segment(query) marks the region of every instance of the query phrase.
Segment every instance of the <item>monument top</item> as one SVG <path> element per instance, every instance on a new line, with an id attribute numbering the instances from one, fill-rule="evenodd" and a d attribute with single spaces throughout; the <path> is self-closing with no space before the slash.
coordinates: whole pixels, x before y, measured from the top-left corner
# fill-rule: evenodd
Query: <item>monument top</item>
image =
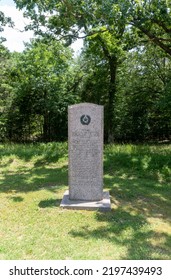
<path id="1" fill-rule="evenodd" d="M 81 103 L 79 104 L 75 104 L 68 107 L 68 126 L 69 144 L 71 139 L 73 131 L 75 130 L 79 131 L 80 129 L 81 133 L 85 130 L 96 131 L 100 134 L 101 140 L 99 139 L 103 144 L 103 107 L 102 105 L 98 105 L 91 103 Z"/>
<path id="2" fill-rule="evenodd" d="M 98 107 L 96 106 L 100 107 L 98 106 L 103 107 L 103 105 L 100 105 L 92 103 L 84 102 L 85 103 L 74 104 L 69 106 L 69 108 L 72 107 L 70 108 L 74 107 L 87 106 L 85 105 L 90 106 L 94 106 Z"/>

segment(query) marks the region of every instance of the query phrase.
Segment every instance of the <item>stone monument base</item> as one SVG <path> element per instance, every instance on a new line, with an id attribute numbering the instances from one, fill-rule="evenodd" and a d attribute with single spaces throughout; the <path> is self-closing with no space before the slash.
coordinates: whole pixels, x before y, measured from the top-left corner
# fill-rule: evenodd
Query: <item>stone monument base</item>
<path id="1" fill-rule="evenodd" d="M 64 194 L 62 201 L 60 205 L 60 207 L 68 209 L 88 210 L 93 210 L 106 211 L 110 211 L 111 209 L 111 205 L 109 193 L 108 191 L 104 191 L 103 194 L 103 199 L 100 201 L 92 201 L 74 200 L 70 200 L 69 197 L 69 191 L 67 190 Z"/>

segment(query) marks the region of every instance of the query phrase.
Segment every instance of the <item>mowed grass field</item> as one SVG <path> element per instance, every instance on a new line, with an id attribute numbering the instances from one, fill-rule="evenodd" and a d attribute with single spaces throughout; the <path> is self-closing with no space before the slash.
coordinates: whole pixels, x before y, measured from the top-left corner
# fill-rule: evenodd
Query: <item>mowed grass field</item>
<path id="1" fill-rule="evenodd" d="M 112 211 L 105 213 L 97 211 L 69 210 L 59 208 L 64 192 L 68 187 L 68 155 L 66 143 L 50 143 L 48 144 L 22 145 L 0 145 L 0 259 L 38 260 L 49 259 L 66 260 L 75 259 L 95 260 L 126 259 L 171 259 L 171 145 L 106 145 L 104 151 L 104 189 L 110 191 L 112 206 Z"/>

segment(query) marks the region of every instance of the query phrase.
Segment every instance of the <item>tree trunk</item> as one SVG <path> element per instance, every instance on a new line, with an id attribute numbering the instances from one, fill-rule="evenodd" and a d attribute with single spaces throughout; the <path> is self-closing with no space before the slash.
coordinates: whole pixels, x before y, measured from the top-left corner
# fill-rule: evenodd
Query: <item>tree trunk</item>
<path id="1" fill-rule="evenodd" d="M 47 98 L 47 92 L 45 89 L 44 94 L 44 103 L 45 105 L 43 111 L 43 140 L 46 142 L 50 141 L 49 140 L 49 113 L 46 106 Z"/>
<path id="2" fill-rule="evenodd" d="M 114 112 L 115 106 L 116 88 L 116 78 L 117 64 L 117 60 L 116 56 L 110 56 L 109 59 L 110 80 L 109 88 L 109 92 L 107 110 L 107 141 L 108 143 L 112 143 L 114 140 L 114 118 L 115 110 Z"/>
<path id="3" fill-rule="evenodd" d="M 117 54 L 111 54 L 105 42 L 99 34 L 99 36 L 98 38 L 103 50 L 105 58 L 108 60 L 109 66 L 109 71 L 110 79 L 109 86 L 108 101 L 106 113 L 106 125 L 105 129 L 106 139 L 107 143 L 112 143 L 114 140 L 114 110 L 115 106 L 116 86 L 116 82 L 117 62 Z"/>
<path id="4" fill-rule="evenodd" d="M 48 134 L 48 116 L 45 112 L 43 118 L 44 118 L 43 127 L 43 140 L 46 142 L 48 142 L 48 137 L 49 139 Z"/>

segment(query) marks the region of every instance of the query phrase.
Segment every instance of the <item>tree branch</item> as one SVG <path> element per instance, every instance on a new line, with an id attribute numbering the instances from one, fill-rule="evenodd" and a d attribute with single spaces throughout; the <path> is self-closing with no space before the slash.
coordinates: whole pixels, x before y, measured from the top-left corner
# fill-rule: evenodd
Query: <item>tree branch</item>
<path id="1" fill-rule="evenodd" d="M 166 45 L 162 42 L 161 38 L 159 38 L 157 37 L 148 30 L 144 28 L 144 27 L 140 25 L 135 22 L 133 23 L 135 27 L 136 27 L 145 34 L 148 38 L 162 49 L 168 54 L 171 56 L 171 47 L 170 47 Z"/>
<path id="2" fill-rule="evenodd" d="M 155 23 L 159 26 L 162 27 L 165 32 L 167 33 L 171 33 L 171 28 L 168 28 L 163 21 L 157 20 L 158 19 L 154 19 L 151 21 Z"/>

